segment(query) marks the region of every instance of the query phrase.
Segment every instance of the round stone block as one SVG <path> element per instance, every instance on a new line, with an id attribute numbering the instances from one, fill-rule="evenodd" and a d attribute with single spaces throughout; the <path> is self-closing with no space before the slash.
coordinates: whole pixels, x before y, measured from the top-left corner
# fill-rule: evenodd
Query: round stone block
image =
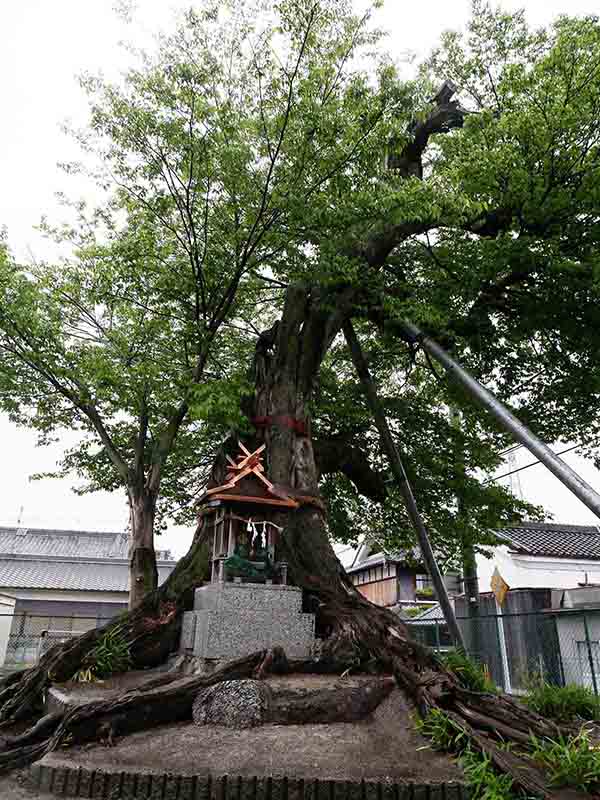
<path id="1" fill-rule="evenodd" d="M 246 679 L 225 681 L 204 689 L 197 695 L 193 705 L 193 720 L 198 726 L 209 725 L 217 725 L 239 729 L 255 727 L 264 723 L 267 719 L 271 696 L 269 687 L 262 681 Z"/>

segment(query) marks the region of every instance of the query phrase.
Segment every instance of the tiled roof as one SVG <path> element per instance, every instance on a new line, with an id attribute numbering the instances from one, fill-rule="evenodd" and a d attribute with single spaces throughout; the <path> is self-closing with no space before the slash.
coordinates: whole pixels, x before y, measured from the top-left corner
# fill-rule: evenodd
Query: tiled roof
<path id="1" fill-rule="evenodd" d="M 528 555 L 561 558 L 600 560 L 600 529 L 596 526 L 570 525 L 550 523 L 542 523 L 526 522 L 513 527 L 503 529 L 496 532 L 500 537 L 506 540 L 509 548 L 513 552 Z"/>
<path id="2" fill-rule="evenodd" d="M 65 557 L 83 559 L 128 559 L 128 535 L 123 532 L 100 532 L 10 527 L 0 527 L 0 556 L 6 554 L 19 555 Z M 171 560 L 169 551 L 157 551 L 157 560 Z"/>
<path id="3" fill-rule="evenodd" d="M 421 561 L 421 555 L 418 548 L 414 548 L 412 552 L 408 551 L 404 553 L 387 553 L 379 552 L 371 554 L 362 560 L 345 569 L 347 573 L 353 573 L 361 571 L 370 567 L 377 566 L 384 563 L 398 563 L 402 564 L 407 563 L 418 565 Z"/>
<path id="4" fill-rule="evenodd" d="M 0 589 L 50 589 L 59 590 L 128 592 L 129 586 L 128 535 L 122 532 L 100 532 L 0 527 Z M 159 583 L 164 582 L 175 566 L 168 551 L 157 551 Z"/>
<path id="5" fill-rule="evenodd" d="M 435 625 L 445 620 L 440 604 L 436 604 L 423 611 L 420 615 L 410 618 L 402 619 L 407 624 L 430 625 Z"/>
<path id="6" fill-rule="evenodd" d="M 127 592 L 129 588 L 129 569 L 127 561 L 100 562 L 71 560 L 44 560 L 32 558 L 4 558 L 0 555 L 0 586 L 2 590 L 15 589 L 42 589 L 92 591 Z M 159 583 L 164 582 L 174 567 L 174 564 L 159 566 Z"/>

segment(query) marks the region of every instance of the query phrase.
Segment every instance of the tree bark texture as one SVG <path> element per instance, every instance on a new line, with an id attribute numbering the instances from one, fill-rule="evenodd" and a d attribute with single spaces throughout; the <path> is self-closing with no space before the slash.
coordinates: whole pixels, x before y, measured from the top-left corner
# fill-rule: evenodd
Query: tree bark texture
<path id="1" fill-rule="evenodd" d="M 130 610 L 139 607 L 146 596 L 156 591 L 158 584 L 158 573 L 154 545 L 154 530 L 156 499 L 154 494 L 146 490 L 138 491 L 130 490 L 129 500 L 131 533 L 129 558 L 130 562 L 129 570 L 130 584 L 128 605 Z"/>
<path id="2" fill-rule="evenodd" d="M 352 687 L 334 686 L 317 690 L 311 690 L 271 687 L 271 702 L 267 718 L 269 722 L 288 725 L 309 724 L 328 724 L 342 722 L 353 722 L 364 718 L 371 714 L 396 685 L 392 678 L 382 678 L 361 685 Z"/>

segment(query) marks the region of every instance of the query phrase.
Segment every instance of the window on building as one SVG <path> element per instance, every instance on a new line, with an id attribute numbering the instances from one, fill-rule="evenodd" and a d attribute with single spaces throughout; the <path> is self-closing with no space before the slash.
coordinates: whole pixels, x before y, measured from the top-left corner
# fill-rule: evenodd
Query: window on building
<path id="1" fill-rule="evenodd" d="M 427 589 L 433 589 L 433 583 L 431 577 L 427 574 L 416 574 L 416 590 Z"/>

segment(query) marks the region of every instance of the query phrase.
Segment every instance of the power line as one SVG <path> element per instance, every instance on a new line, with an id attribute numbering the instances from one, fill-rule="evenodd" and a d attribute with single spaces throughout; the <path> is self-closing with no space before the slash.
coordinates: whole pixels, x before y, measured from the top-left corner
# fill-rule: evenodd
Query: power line
<path id="1" fill-rule="evenodd" d="M 497 481 L 515 474 L 535 465 L 542 463 L 539 459 L 535 461 L 530 463 L 516 469 L 490 479 L 484 482 L 484 485 Z M 559 456 L 571 451 L 579 448 L 585 445 L 579 443 L 554 454 Z"/>
<path id="2" fill-rule="evenodd" d="M 510 447 L 502 451 L 497 455 L 501 456 L 506 455 L 510 453 L 520 449 L 524 447 L 525 446 L 521 444 L 517 444 Z"/>

